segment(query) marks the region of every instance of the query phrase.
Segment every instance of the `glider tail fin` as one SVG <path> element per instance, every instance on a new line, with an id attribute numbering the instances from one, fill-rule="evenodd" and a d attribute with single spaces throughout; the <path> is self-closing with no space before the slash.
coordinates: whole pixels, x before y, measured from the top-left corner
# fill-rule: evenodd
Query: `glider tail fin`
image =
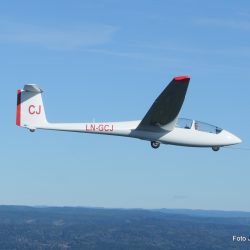
<path id="1" fill-rule="evenodd" d="M 33 84 L 28 84 L 30 85 L 25 85 L 23 89 L 22 90 L 18 90 L 17 97 L 16 123 L 17 126 L 25 127 L 31 130 L 34 130 L 39 127 L 47 124 L 48 122 L 47 121 L 43 103 L 42 96 L 42 92 L 43 92 L 38 86 Z"/>

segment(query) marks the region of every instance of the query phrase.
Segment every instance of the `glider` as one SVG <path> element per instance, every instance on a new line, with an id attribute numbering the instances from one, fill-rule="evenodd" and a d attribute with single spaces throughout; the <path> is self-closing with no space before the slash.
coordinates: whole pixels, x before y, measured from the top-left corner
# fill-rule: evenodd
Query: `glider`
<path id="1" fill-rule="evenodd" d="M 42 90 L 36 84 L 26 84 L 22 90 L 18 90 L 17 97 L 16 125 L 26 128 L 33 132 L 38 129 L 75 132 L 110 135 L 129 137 L 150 141 L 152 147 L 156 149 L 162 144 L 196 147 L 209 147 L 218 152 L 221 147 L 241 143 L 241 139 L 229 132 L 216 126 L 190 119 L 178 118 L 179 113 L 183 104 L 187 90 L 189 85 L 190 77 L 186 76 L 180 76 L 174 78 L 155 101 L 142 120 L 121 122 L 79 123 L 49 123 L 46 118 L 42 97 Z"/>

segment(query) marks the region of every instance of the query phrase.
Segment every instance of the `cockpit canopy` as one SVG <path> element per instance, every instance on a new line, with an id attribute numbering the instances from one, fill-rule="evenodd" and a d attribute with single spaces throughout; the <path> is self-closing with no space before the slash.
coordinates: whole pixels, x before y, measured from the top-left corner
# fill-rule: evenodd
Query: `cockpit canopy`
<path id="1" fill-rule="evenodd" d="M 216 126 L 212 125 L 202 122 L 194 120 L 183 118 L 178 118 L 176 125 L 177 128 L 194 129 L 200 131 L 209 133 L 218 134 L 222 131 L 222 129 Z"/>

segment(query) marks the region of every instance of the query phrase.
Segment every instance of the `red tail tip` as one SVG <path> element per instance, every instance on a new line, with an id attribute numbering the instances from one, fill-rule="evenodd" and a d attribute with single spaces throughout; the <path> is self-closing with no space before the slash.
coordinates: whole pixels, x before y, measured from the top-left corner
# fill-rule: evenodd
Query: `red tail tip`
<path id="1" fill-rule="evenodd" d="M 189 76 L 177 76 L 179 77 L 175 77 L 174 80 L 178 81 L 187 79 L 191 79 L 190 78 Z"/>
<path id="2" fill-rule="evenodd" d="M 17 102 L 16 117 L 16 125 L 19 126 L 21 125 L 21 90 L 18 90 L 17 93 Z"/>

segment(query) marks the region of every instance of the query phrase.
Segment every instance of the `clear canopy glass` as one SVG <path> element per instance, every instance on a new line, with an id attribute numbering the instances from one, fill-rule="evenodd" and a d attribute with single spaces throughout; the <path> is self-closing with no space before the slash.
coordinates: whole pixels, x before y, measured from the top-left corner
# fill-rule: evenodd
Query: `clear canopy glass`
<path id="1" fill-rule="evenodd" d="M 177 122 L 176 127 L 180 128 L 191 129 L 193 126 L 193 129 L 200 131 L 209 133 L 218 134 L 222 131 L 222 129 L 216 126 L 212 125 L 202 122 L 194 120 L 183 118 L 179 118 Z"/>
<path id="2" fill-rule="evenodd" d="M 193 120 L 184 118 L 178 118 L 176 125 L 176 127 L 181 128 L 191 129 L 193 122 Z"/>
<path id="3" fill-rule="evenodd" d="M 198 121 L 194 121 L 194 128 L 197 130 L 210 133 L 219 134 L 222 130 L 222 129 L 216 126 L 212 125 L 202 122 Z"/>

